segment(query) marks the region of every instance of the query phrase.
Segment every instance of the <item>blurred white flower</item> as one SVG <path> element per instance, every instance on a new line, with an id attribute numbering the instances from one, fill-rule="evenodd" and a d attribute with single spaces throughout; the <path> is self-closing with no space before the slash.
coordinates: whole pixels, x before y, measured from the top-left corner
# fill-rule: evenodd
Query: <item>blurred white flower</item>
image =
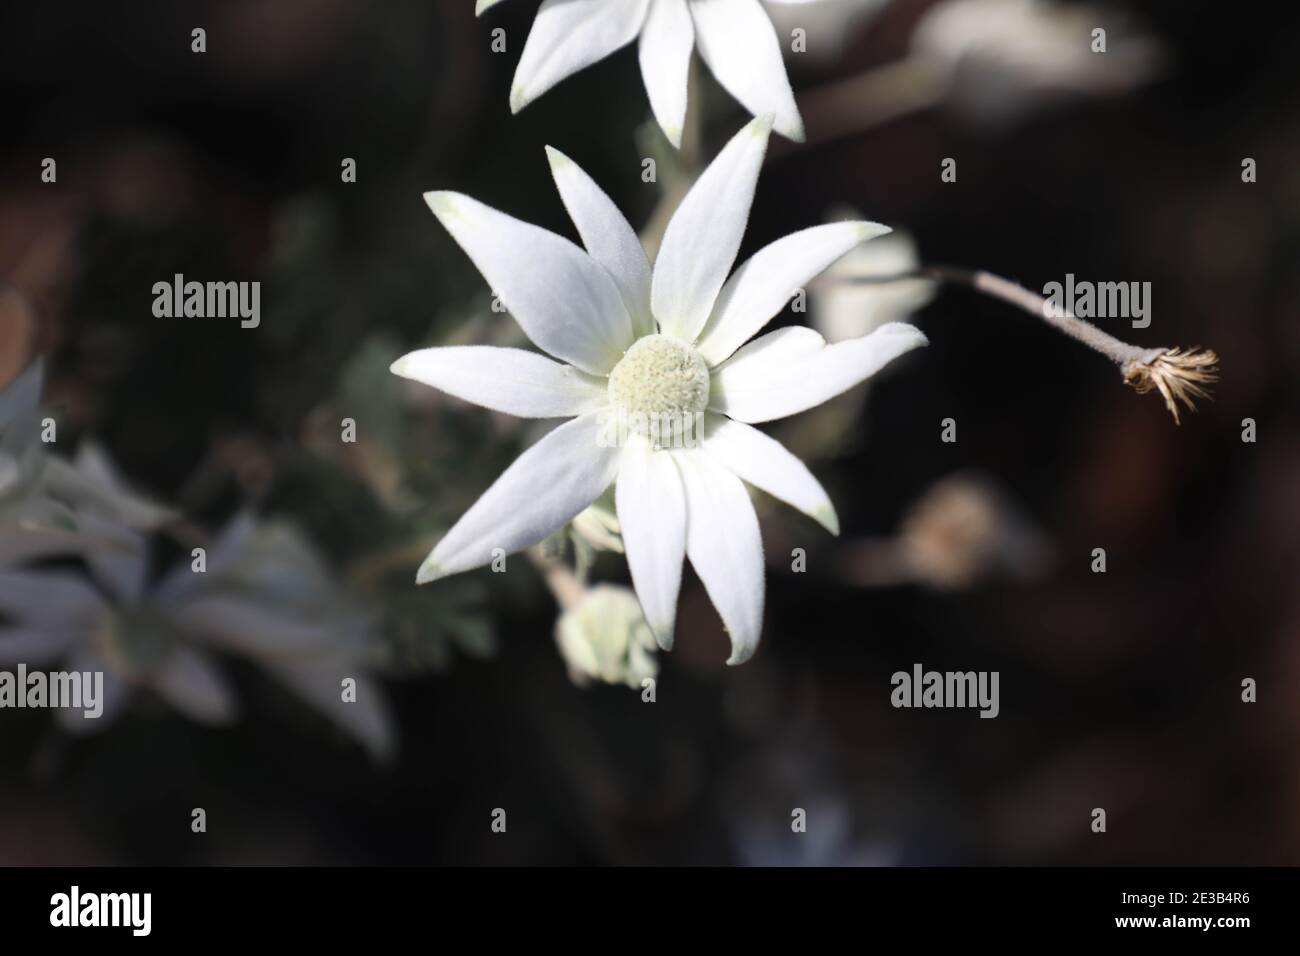
<path id="1" fill-rule="evenodd" d="M 770 8 L 768 12 L 780 36 L 790 37 L 795 29 L 806 30 L 807 44 L 806 55 L 816 61 L 831 61 L 838 58 L 857 25 L 869 19 L 888 5 L 889 0 L 787 0 Z"/>
<path id="2" fill-rule="evenodd" d="M 121 574 L 93 582 L 72 570 L 0 570 L 0 612 L 11 626 L 0 630 L 0 663 L 39 665 L 60 659 L 67 670 L 104 673 L 104 708 L 98 720 L 85 717 L 79 710 L 57 710 L 56 720 L 70 732 L 87 733 L 106 728 L 123 712 L 134 687 L 148 686 L 187 716 L 209 724 L 232 721 L 235 711 L 233 696 L 206 651 L 180 639 L 183 631 L 173 619 L 176 611 L 165 588 L 154 594 L 144 594 L 144 570 L 131 581 Z"/>
<path id="3" fill-rule="evenodd" d="M 56 719 L 69 731 L 83 734 L 105 728 L 123 712 L 134 690 L 147 687 L 189 718 L 211 725 L 233 721 L 237 711 L 234 693 L 217 665 L 212 651 L 224 651 L 244 656 L 322 712 L 379 758 L 391 752 L 392 734 L 380 692 L 361 671 L 369 618 L 345 599 L 310 547 L 293 528 L 278 522 L 260 524 L 247 514 L 233 521 L 206 552 L 203 572 L 187 560 L 150 587 L 148 583 L 149 549 L 140 535 L 135 546 L 91 562 L 92 579 L 63 569 L 0 570 L 0 612 L 10 625 L 0 629 L 0 663 L 64 661 L 68 670 L 104 672 L 104 713 L 94 720 L 75 710 L 59 710 Z M 356 680 L 356 702 L 342 701 L 342 679 Z"/>
<path id="4" fill-rule="evenodd" d="M 204 576 L 177 574 L 188 583 L 187 619 L 194 634 L 222 649 L 249 659 L 365 746 L 378 759 L 390 756 L 396 743 L 383 689 L 367 672 L 368 653 L 377 616 L 347 596 L 314 547 L 295 525 L 283 520 L 258 521 L 246 513 L 230 524 L 208 555 L 208 584 L 193 580 Z M 343 702 L 340 684 L 345 677 L 355 680 L 355 700 Z"/>
<path id="5" fill-rule="evenodd" d="M 844 581 L 858 587 L 890 587 L 905 583 L 920 583 L 939 591 L 966 590 L 997 577 L 1028 581 L 1045 573 L 1054 561 L 1051 544 L 1022 508 L 994 479 L 978 473 L 959 472 L 935 482 L 908 508 L 896 537 L 889 539 L 863 539 L 846 545 L 840 553 L 839 574 Z"/>
<path id="6" fill-rule="evenodd" d="M 1010 119 L 1041 103 L 1065 95 L 1103 95 L 1125 92 L 1156 77 L 1163 66 L 1164 54 L 1160 41 L 1136 28 L 1129 16 L 1085 5 L 1059 3 L 1054 0 L 944 0 L 928 10 L 914 30 L 912 50 L 947 75 L 958 104 L 989 120 Z M 1093 29 L 1106 29 L 1106 53 L 1093 52 Z"/>
<path id="7" fill-rule="evenodd" d="M 637 595 L 662 649 L 671 647 L 683 558 L 689 557 L 730 633 L 732 665 L 750 658 L 760 637 L 764 602 L 764 562 L 757 518 L 744 481 L 785 501 L 837 533 L 838 521 L 828 495 L 800 460 L 750 424 L 775 420 L 812 408 L 868 378 L 894 358 L 926 342 L 919 329 L 892 323 L 866 337 L 830 346 L 809 327 L 784 327 L 745 344 L 775 316 L 798 289 L 854 246 L 889 230 L 870 222 L 835 223 L 806 229 L 764 247 L 727 279 L 742 240 L 771 125 L 761 118 L 742 130 L 703 173 L 671 218 L 653 270 L 635 233 L 607 196 L 568 158 L 551 149 L 552 174 L 588 250 L 455 193 L 429 193 L 426 200 L 535 344 L 566 364 L 527 350 L 485 347 L 432 348 L 411 353 L 393 364 L 393 372 L 495 410 L 530 418 L 571 417 L 522 454 L 451 529 L 419 568 L 419 584 L 488 564 L 498 548 L 508 554 L 527 548 L 563 527 L 616 481 L 616 511 Z M 610 442 L 609 421 L 637 421 L 703 422 L 694 442 L 657 442 L 635 427 Z"/>
<path id="8" fill-rule="evenodd" d="M 1043 573 L 1052 558 L 1049 543 L 1018 505 L 993 479 L 976 473 L 956 473 L 937 481 L 910 507 L 901 524 L 898 540 L 901 561 L 912 577 L 938 590 L 961 590 L 995 575 L 1027 580 Z"/>
<path id="9" fill-rule="evenodd" d="M 31 485 L 40 470 L 39 420 L 37 416 L 43 382 L 43 363 L 38 361 L 30 366 L 0 392 L 0 502 L 5 502 L 19 495 Z"/>
<path id="10" fill-rule="evenodd" d="M 556 641 L 573 682 L 583 687 L 594 680 L 640 688 L 643 680 L 657 676 L 656 642 L 634 593 L 627 588 L 611 585 L 598 585 L 589 589 L 577 605 L 562 614 L 556 624 Z"/>
<path id="11" fill-rule="evenodd" d="M 803 140 L 804 129 L 785 70 L 781 41 L 759 0 L 543 0 L 527 40 L 511 88 L 511 109 L 515 114 L 563 80 L 638 39 L 642 75 L 655 117 L 673 145 L 680 148 L 687 107 L 688 67 L 695 48 L 721 85 L 753 115 L 773 114 L 775 130 L 790 139 Z M 501 0 L 478 0 L 475 13 L 481 14 Z M 778 3 L 804 5 L 810 0 L 772 0 Z"/>
<path id="12" fill-rule="evenodd" d="M 0 394 L 0 567 L 45 557 L 80 554 L 90 563 L 114 563 L 122 553 L 138 546 L 138 539 L 128 532 L 155 530 L 176 518 L 174 512 L 149 500 L 124 484 L 101 449 L 92 442 L 82 442 L 72 464 L 50 453 L 40 437 L 39 401 L 43 382 L 43 363 L 36 362 Z"/>
<path id="13" fill-rule="evenodd" d="M 855 279 L 891 277 L 914 271 L 920 266 L 916 243 L 906 232 L 896 231 L 854 249 L 819 276 L 809 286 L 812 324 L 827 340 L 834 342 L 865 335 L 887 323 L 903 321 L 930 302 L 935 294 L 935 282 L 923 279 L 909 279 L 884 283 L 861 283 Z"/>

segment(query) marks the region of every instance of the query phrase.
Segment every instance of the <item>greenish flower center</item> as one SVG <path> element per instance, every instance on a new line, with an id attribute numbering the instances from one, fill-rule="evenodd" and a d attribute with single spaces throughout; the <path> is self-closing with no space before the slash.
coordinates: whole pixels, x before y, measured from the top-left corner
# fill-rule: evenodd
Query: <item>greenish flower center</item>
<path id="1" fill-rule="evenodd" d="M 609 375 L 608 394 L 613 404 L 630 416 L 642 416 L 648 419 L 685 421 L 703 413 L 708 405 L 710 386 L 709 370 L 704 360 L 690 345 L 664 335 L 655 334 L 638 339 L 627 351 Z"/>

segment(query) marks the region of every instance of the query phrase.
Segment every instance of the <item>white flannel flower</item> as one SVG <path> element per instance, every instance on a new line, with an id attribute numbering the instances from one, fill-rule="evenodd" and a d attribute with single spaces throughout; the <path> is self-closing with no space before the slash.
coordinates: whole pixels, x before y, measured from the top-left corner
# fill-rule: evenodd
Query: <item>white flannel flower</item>
<path id="1" fill-rule="evenodd" d="M 519 349 L 461 346 L 416 351 L 394 362 L 393 372 L 496 411 L 532 418 L 571 417 L 521 455 L 446 534 L 418 571 L 419 584 L 488 564 L 497 548 L 510 554 L 535 544 L 563 527 L 615 482 L 615 505 L 633 581 L 653 634 L 665 651 L 671 647 L 683 558 L 689 557 L 731 636 L 733 665 L 750 657 L 760 636 L 764 602 L 764 565 L 758 523 L 744 481 L 787 502 L 837 534 L 838 520 L 826 493 L 800 460 L 751 425 L 809 410 L 869 377 L 895 357 L 926 342 L 920 331 L 906 324 L 888 324 L 867 337 L 832 345 L 806 326 L 777 329 L 748 343 L 802 286 L 854 246 L 889 229 L 871 222 L 835 222 L 794 233 L 760 250 L 728 279 L 744 232 L 771 126 L 765 117 L 742 129 L 701 176 L 670 219 L 653 271 L 635 232 L 607 196 L 567 157 L 548 149 L 555 182 L 587 249 L 455 193 L 431 192 L 424 198 L 534 343 L 560 361 Z M 644 422 L 662 419 L 703 426 L 697 441 L 653 442 Z M 610 421 L 631 422 L 624 441 L 607 441 Z"/>
<path id="2" fill-rule="evenodd" d="M 639 38 L 639 60 L 645 86 L 655 118 L 673 145 L 680 148 L 687 107 L 688 66 L 695 48 L 721 85 L 754 116 L 773 114 L 775 130 L 792 140 L 803 141 L 804 129 L 785 70 L 780 39 L 759 0 L 543 0 L 517 67 L 511 91 L 511 109 L 515 114 L 569 76 L 601 60 Z M 501 0 L 478 0 L 475 14 L 481 14 Z M 772 0 L 784 4 L 805 4 L 816 0 Z"/>

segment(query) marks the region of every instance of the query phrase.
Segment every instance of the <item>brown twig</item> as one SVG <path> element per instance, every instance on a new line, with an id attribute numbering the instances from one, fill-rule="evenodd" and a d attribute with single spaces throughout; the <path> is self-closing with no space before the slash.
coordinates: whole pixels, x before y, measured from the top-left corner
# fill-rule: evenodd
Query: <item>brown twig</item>
<path id="1" fill-rule="evenodd" d="M 850 284 L 881 284 L 906 280 L 924 279 L 964 286 L 1012 305 L 1044 321 L 1062 333 L 1106 356 L 1117 365 L 1126 383 L 1141 395 L 1153 390 L 1159 391 L 1176 423 L 1180 425 L 1180 405 L 1195 411 L 1195 399 L 1211 399 L 1207 386 L 1218 380 L 1218 357 L 1211 349 L 1143 348 L 1125 343 L 1094 325 L 1075 316 L 1067 310 L 1056 309 L 1042 296 L 1016 283 L 986 271 L 943 266 L 925 266 L 914 270 L 889 276 L 858 276 L 837 280 Z"/>

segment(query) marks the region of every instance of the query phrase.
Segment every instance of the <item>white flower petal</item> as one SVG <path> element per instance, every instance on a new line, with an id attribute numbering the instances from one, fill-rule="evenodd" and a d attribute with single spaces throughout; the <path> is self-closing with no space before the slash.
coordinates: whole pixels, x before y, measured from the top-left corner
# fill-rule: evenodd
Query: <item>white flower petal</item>
<path id="1" fill-rule="evenodd" d="M 633 341 L 631 323 L 613 278 L 575 244 L 542 228 L 522 222 L 463 195 L 449 192 L 430 192 L 424 197 L 434 214 L 463 249 L 531 340 L 546 352 L 595 375 L 607 374 Z"/>
<path id="2" fill-rule="evenodd" d="M 724 148 L 694 184 L 669 221 L 654 267 L 652 285 L 653 312 L 663 332 L 693 343 L 706 322 L 738 252 L 748 220 L 761 164 L 765 155 L 771 128 L 770 118 L 763 117 L 750 122 Z"/>
<path id="3" fill-rule="evenodd" d="M 774 439 L 746 424 L 712 413 L 707 417 L 703 448 L 744 481 L 787 503 L 815 520 L 835 536 L 839 534 L 839 523 L 834 507 L 825 490 L 804 464 Z"/>
<path id="4" fill-rule="evenodd" d="M 209 657 L 192 648 L 178 646 L 171 651 L 162 665 L 152 676 L 151 687 L 178 711 L 197 722 L 210 725 L 218 725 L 232 723 L 238 715 L 238 708 L 233 690 Z"/>
<path id="5" fill-rule="evenodd" d="M 636 592 L 647 621 L 660 647 L 666 651 L 671 649 L 686 543 L 686 502 L 677 466 L 668 452 L 653 450 L 645 440 L 630 441 L 621 460 L 616 489 L 616 505 L 626 554 Z"/>
<path id="6" fill-rule="evenodd" d="M 713 390 L 718 391 L 720 375 L 725 371 L 736 387 L 746 387 L 778 375 L 791 363 L 804 360 L 820 353 L 826 346 L 825 339 L 815 331 L 805 326 L 788 326 L 774 330 L 755 339 L 736 351 L 733 356 L 713 371 Z"/>
<path id="7" fill-rule="evenodd" d="M 681 145 L 687 108 L 689 64 L 695 40 L 694 27 L 686 0 L 653 0 L 641 34 L 639 46 L 639 59 L 644 82 L 654 115 L 670 142 L 679 149 Z"/>
<path id="8" fill-rule="evenodd" d="M 772 114 L 776 131 L 792 140 L 804 141 L 804 128 L 785 69 L 780 42 L 771 21 L 757 0 L 695 0 L 690 4 L 696 31 L 696 45 L 702 57 L 721 85 L 751 113 L 757 115 Z"/>
<path id="9" fill-rule="evenodd" d="M 118 604 L 128 606 L 138 603 L 145 590 L 149 571 L 150 546 L 147 537 L 139 532 L 122 529 L 116 522 L 102 519 L 88 511 L 78 514 L 80 529 L 89 536 L 83 555 L 94 579 L 111 594 Z"/>
<path id="10" fill-rule="evenodd" d="M 651 267 L 645 251 L 635 231 L 605 192 L 575 163 L 561 152 L 548 146 L 546 150 L 554 179 L 563 202 L 581 237 L 588 254 L 609 272 L 618 287 L 632 321 L 635 336 L 649 335 L 655 331 L 650 305 Z"/>
<path id="11" fill-rule="evenodd" d="M 564 79 L 604 58 L 634 40 L 644 23 L 649 0 L 544 0 L 529 34 L 514 77 L 510 101 L 512 111 L 516 113 Z"/>
<path id="12" fill-rule="evenodd" d="M 52 497 L 47 486 L 42 487 L 51 465 L 60 460 L 45 454 L 42 450 L 32 449 L 31 459 L 35 466 L 31 472 L 18 474 L 15 484 L 0 488 L 0 568 L 9 567 L 51 555 L 80 553 L 89 543 L 80 529 L 77 514 L 69 503 Z M 0 471 L 4 470 L 4 455 L 0 451 Z M 65 462 L 60 463 L 71 472 L 71 467 Z"/>
<path id="13" fill-rule="evenodd" d="M 393 374 L 434 387 L 463 400 L 497 411 L 524 418 L 547 418 L 570 417 L 608 405 L 607 382 L 538 354 L 520 349 L 486 346 L 455 346 L 418 350 L 400 358 L 390 367 Z"/>
<path id="14" fill-rule="evenodd" d="M 602 448 L 601 413 L 589 413 L 557 427 L 525 452 L 498 478 L 444 537 L 419 569 L 417 584 L 488 564 L 498 548 L 504 554 L 511 554 L 537 543 L 558 530 L 599 497 L 615 478 L 620 449 L 612 443 Z"/>
<path id="15" fill-rule="evenodd" d="M 105 449 L 94 440 L 85 440 L 78 448 L 75 458 L 76 475 L 70 475 L 56 465 L 51 471 L 51 483 L 68 497 L 93 507 L 107 518 L 112 518 L 131 528 L 143 531 L 154 531 L 177 517 L 175 510 L 155 503 L 133 489 L 123 480 Z"/>
<path id="16" fill-rule="evenodd" d="M 61 639 L 64 633 L 85 634 L 106 610 L 106 602 L 97 590 L 81 575 L 58 571 L 2 571 L 0 575 L 0 614 L 8 618 L 17 626 L 47 631 Z"/>
<path id="17" fill-rule="evenodd" d="M 728 631 L 732 646 L 728 664 L 739 664 L 751 658 L 760 637 L 764 603 L 764 562 L 758 521 L 747 491 L 739 478 L 709 456 L 698 451 L 672 452 L 681 475 L 687 499 L 687 553 Z"/>
<path id="18" fill-rule="evenodd" d="M 787 335 L 779 342 L 766 342 L 781 332 L 775 332 L 756 340 L 715 371 L 710 407 L 742 422 L 757 423 L 789 416 L 816 406 L 868 378 L 899 355 L 928 343 L 921 330 L 903 323 L 889 323 L 865 337 L 827 346 L 817 333 L 804 329 L 805 334 Z"/>
<path id="19" fill-rule="evenodd" d="M 930 302 L 935 295 L 936 282 L 924 279 L 907 279 L 873 283 L 854 280 L 889 278 L 916 271 L 920 266 L 919 254 L 914 239 L 905 232 L 895 231 L 853 249 L 810 284 L 811 324 L 831 342 L 859 337 L 890 321 L 908 321 L 911 315 Z"/>
<path id="20" fill-rule="evenodd" d="M 36 436 L 38 422 L 37 417 L 44 381 L 44 362 L 38 359 L 0 391 L 0 449 L 16 455 Z"/>
<path id="21" fill-rule="evenodd" d="M 698 349 L 711 366 L 726 359 L 770 321 L 799 289 L 860 243 L 890 232 L 890 228 L 874 222 L 842 222 L 813 227 L 785 237 L 766 246 L 741 266 L 721 290 L 711 318 L 700 339 Z"/>
<path id="22" fill-rule="evenodd" d="M 150 602 L 158 607 L 175 608 L 195 594 L 212 589 L 213 583 L 222 581 L 244 556 L 258 527 L 257 518 L 251 510 L 243 510 L 228 522 L 206 549 L 202 573 L 195 570 L 193 557 L 177 562 L 150 591 Z"/>
<path id="23" fill-rule="evenodd" d="M 43 664 L 60 657 L 78 640 L 87 634 L 68 628 L 53 629 L 44 627 L 23 627 L 13 628 L 0 628 L 0 664 L 9 665 L 24 663 L 31 665 Z"/>
<path id="24" fill-rule="evenodd" d="M 118 472 L 104 447 L 93 441 L 84 441 L 78 447 L 74 465 L 93 485 L 85 491 L 93 500 L 102 504 L 130 527 L 152 532 L 175 519 L 175 510 L 155 502 L 131 488 Z"/>

